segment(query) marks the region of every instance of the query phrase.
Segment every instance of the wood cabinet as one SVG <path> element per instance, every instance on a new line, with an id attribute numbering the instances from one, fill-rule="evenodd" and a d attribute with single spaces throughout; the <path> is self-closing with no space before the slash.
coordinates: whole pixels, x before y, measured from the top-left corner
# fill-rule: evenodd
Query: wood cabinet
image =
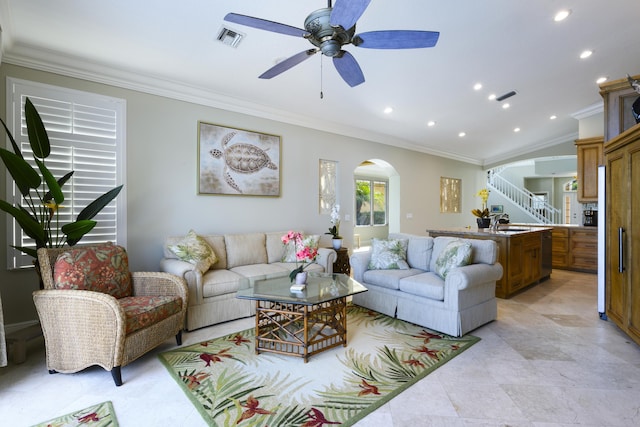
<path id="1" fill-rule="evenodd" d="M 598 202 L 598 166 L 604 164 L 603 145 L 604 137 L 589 138 L 576 140 L 575 143 L 577 150 L 577 198 L 579 202 L 583 203 Z"/>
<path id="2" fill-rule="evenodd" d="M 569 243 L 570 241 L 570 262 L 569 267 L 574 270 L 597 273 L 597 228 L 582 227 L 569 230 L 570 234 Z"/>
<path id="3" fill-rule="evenodd" d="M 632 338 L 636 343 L 640 344 L 640 196 L 640 128 L 638 124 L 605 143 L 606 187 L 606 260 L 605 264 L 606 302 L 606 315 Z"/>
<path id="4" fill-rule="evenodd" d="M 554 268 L 565 269 L 569 267 L 570 260 L 569 259 L 569 229 L 566 227 L 554 227 L 552 231 L 552 267 Z"/>
<path id="5" fill-rule="evenodd" d="M 608 141 L 623 132 L 636 125 L 631 108 L 633 103 L 639 96 L 631 86 L 626 77 L 624 78 L 604 83 L 600 85 L 600 95 L 602 96 L 604 105 L 604 140 Z M 640 75 L 636 75 L 631 77 L 640 81 Z"/>
<path id="6" fill-rule="evenodd" d="M 498 260 L 503 268 L 503 277 L 496 282 L 496 297 L 503 298 L 509 298 L 517 292 L 538 282 L 547 277 L 542 277 L 542 238 L 544 231 L 549 229 L 540 228 L 530 232 L 509 234 L 489 233 L 475 233 L 451 230 L 427 230 L 430 236 L 451 236 L 465 238 L 495 240 L 498 246 Z"/>
<path id="7" fill-rule="evenodd" d="M 540 278 L 542 263 L 541 253 L 542 249 L 541 243 L 542 233 L 533 233 L 522 236 L 522 264 L 523 276 L 522 281 L 525 286 L 537 282 Z"/>

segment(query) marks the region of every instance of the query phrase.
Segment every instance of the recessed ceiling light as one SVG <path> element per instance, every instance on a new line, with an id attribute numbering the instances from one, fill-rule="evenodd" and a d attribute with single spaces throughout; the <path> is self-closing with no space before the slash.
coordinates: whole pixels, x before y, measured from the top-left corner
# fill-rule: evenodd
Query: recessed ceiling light
<path id="1" fill-rule="evenodd" d="M 593 54 L 593 51 L 589 50 L 586 50 L 582 52 L 579 57 L 582 59 L 585 59 L 589 57 Z"/>
<path id="2" fill-rule="evenodd" d="M 514 128 L 514 132 L 520 132 L 521 129 L 519 127 L 515 127 L 517 128 Z"/>
<path id="3" fill-rule="evenodd" d="M 510 104 L 508 103 L 504 103 L 502 106 L 503 109 L 508 109 L 510 106 Z"/>
<path id="4" fill-rule="evenodd" d="M 556 14 L 554 17 L 554 21 L 559 22 L 564 20 L 571 14 L 571 10 L 567 9 L 568 10 L 562 10 L 556 13 Z"/>
<path id="5" fill-rule="evenodd" d="M 482 84 L 480 83 L 476 83 L 473 88 L 475 91 L 476 89 L 476 91 L 481 89 L 482 88 Z"/>
<path id="6" fill-rule="evenodd" d="M 488 96 L 488 100 L 495 100 L 496 98 L 496 94 L 491 94 Z"/>
<path id="7" fill-rule="evenodd" d="M 391 107 L 387 107 L 384 109 L 384 113 L 387 114 L 389 114 L 393 112 L 393 108 Z"/>
<path id="8" fill-rule="evenodd" d="M 558 117 L 555 115 L 551 115 L 550 118 L 550 120 L 554 120 Z"/>
<path id="9" fill-rule="evenodd" d="M 462 137 L 466 136 L 466 133 L 465 132 L 461 132 L 457 135 L 460 137 Z"/>
<path id="10" fill-rule="evenodd" d="M 608 77 L 604 76 L 600 77 L 596 80 L 597 85 L 598 84 L 599 84 L 603 83 L 608 80 Z"/>
<path id="11" fill-rule="evenodd" d="M 429 121 L 427 124 L 427 126 L 431 127 L 435 126 L 436 122 L 434 121 Z"/>

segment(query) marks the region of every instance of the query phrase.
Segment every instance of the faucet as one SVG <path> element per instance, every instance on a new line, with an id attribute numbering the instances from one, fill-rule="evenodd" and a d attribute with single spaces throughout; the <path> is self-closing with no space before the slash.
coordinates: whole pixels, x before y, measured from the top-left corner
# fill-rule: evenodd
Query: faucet
<path id="1" fill-rule="evenodd" d="M 494 215 L 493 220 L 491 227 L 492 230 L 498 230 L 498 229 L 500 222 L 501 219 L 508 219 L 509 215 L 504 213 L 502 214 L 498 214 Z"/>

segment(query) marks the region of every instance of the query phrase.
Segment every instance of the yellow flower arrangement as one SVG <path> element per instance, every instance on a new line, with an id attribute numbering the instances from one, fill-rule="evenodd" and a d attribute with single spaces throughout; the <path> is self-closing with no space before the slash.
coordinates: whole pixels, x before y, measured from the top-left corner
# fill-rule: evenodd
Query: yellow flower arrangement
<path id="1" fill-rule="evenodd" d="M 480 197 L 482 201 L 482 205 L 481 209 L 474 209 L 470 212 L 477 217 L 482 218 L 488 218 L 490 215 L 489 211 L 487 207 L 487 203 L 490 191 L 486 188 L 482 188 L 476 195 L 476 196 Z"/>

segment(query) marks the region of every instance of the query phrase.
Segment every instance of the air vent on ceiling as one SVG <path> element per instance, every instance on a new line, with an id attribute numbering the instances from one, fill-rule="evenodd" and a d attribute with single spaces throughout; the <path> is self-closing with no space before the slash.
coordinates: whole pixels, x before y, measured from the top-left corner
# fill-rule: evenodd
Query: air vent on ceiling
<path id="1" fill-rule="evenodd" d="M 515 95 L 516 95 L 516 91 L 511 91 L 507 93 L 496 98 L 497 101 L 502 101 Z"/>
<path id="2" fill-rule="evenodd" d="M 222 27 L 219 32 L 216 39 L 226 45 L 236 48 L 244 36 L 244 35 L 234 30 L 224 27 Z"/>

